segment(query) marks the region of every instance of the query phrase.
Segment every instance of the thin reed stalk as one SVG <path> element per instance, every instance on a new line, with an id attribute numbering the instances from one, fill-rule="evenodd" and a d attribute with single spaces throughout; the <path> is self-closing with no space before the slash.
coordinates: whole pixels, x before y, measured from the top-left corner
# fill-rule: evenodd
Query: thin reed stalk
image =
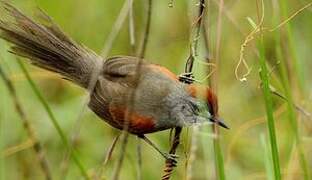
<path id="1" fill-rule="evenodd" d="M 226 178 L 224 166 L 223 152 L 220 143 L 219 128 L 217 124 L 213 124 L 212 131 L 215 135 L 216 133 L 216 138 L 213 138 L 213 145 L 215 161 L 215 168 L 217 177 L 221 180 L 225 180 Z M 219 0 L 218 8 L 217 27 L 217 34 L 215 48 L 215 60 L 213 63 L 218 67 L 219 67 L 220 61 L 222 33 L 223 14 L 224 2 L 223 0 Z M 212 87 L 215 93 L 217 94 L 218 90 L 218 69 L 213 75 L 211 79 L 210 80 L 210 84 Z"/>
<path id="2" fill-rule="evenodd" d="M 288 57 L 284 55 L 283 51 L 284 52 L 291 52 L 291 57 L 293 64 L 297 64 L 296 50 L 293 44 L 291 27 L 288 22 L 285 26 L 287 34 L 288 40 L 288 45 L 286 50 L 282 50 L 282 42 L 280 33 L 283 31 L 275 31 L 274 35 L 276 43 L 276 49 L 275 47 L 277 61 L 281 62 L 278 68 L 279 72 L 281 81 L 284 91 L 285 99 L 287 103 L 287 109 L 290 126 L 292 130 L 292 135 L 294 138 L 296 145 L 298 149 L 300 165 L 302 171 L 305 179 L 306 180 L 310 179 L 309 172 L 304 152 L 301 145 L 301 138 L 298 129 L 296 114 L 296 110 L 294 105 L 293 94 L 291 87 L 291 83 L 290 80 L 294 78 L 299 79 L 299 76 L 288 78 L 294 74 L 290 74 L 290 69 L 287 68 L 287 61 Z M 287 7 L 287 2 L 279 1 L 282 9 L 282 14 L 285 15 Z M 273 19 L 274 23 L 280 21 L 279 15 L 275 9 L 275 14 Z M 296 67 L 295 70 L 299 67 Z"/>
<path id="3" fill-rule="evenodd" d="M 262 89 L 264 98 L 267 117 L 267 123 L 269 132 L 271 151 L 273 164 L 274 172 L 274 176 L 276 180 L 280 180 L 281 178 L 280 164 L 279 157 L 276 135 L 275 125 L 273 113 L 273 108 L 272 93 L 271 95 L 269 84 L 270 86 L 269 80 L 268 71 L 266 66 L 265 51 L 263 39 L 263 35 L 262 34 L 259 41 L 258 39 L 258 49 L 260 53 L 260 56 L 259 61 L 261 70 L 260 71 L 260 78 L 262 82 Z M 264 6 L 263 4 L 260 5 Z M 264 13 L 264 11 L 261 12 Z M 264 16 L 264 14 L 261 15 Z M 260 27 L 261 29 L 261 24 Z"/>
<path id="4" fill-rule="evenodd" d="M 52 174 L 49 165 L 48 160 L 44 152 L 43 146 L 42 145 L 39 141 L 33 127 L 31 123 L 27 117 L 26 113 L 23 109 L 19 99 L 17 95 L 16 89 L 11 81 L 0 66 L 0 75 L 8 89 L 10 94 L 11 94 L 14 104 L 16 110 L 21 119 L 23 126 L 29 137 L 34 144 L 32 146 L 39 161 L 42 171 L 45 175 L 45 179 L 50 180 L 52 179 Z"/>

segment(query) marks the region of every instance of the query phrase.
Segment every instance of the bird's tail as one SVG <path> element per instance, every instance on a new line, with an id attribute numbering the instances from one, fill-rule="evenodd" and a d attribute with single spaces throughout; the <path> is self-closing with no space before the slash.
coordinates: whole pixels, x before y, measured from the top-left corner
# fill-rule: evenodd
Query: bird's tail
<path id="1" fill-rule="evenodd" d="M 0 7 L 4 12 L 5 16 L 0 17 L 0 37 L 13 44 L 10 52 L 20 56 L 28 58 L 35 65 L 40 67 L 60 74 L 71 81 L 85 88 L 87 88 L 91 80 L 92 73 L 100 70 L 102 59 L 93 52 L 85 47 L 76 43 L 63 33 L 57 25 L 52 22 L 51 18 L 42 12 L 40 16 L 42 23 L 38 23 L 34 21 L 9 4 L 4 2 L 0 1 Z M 6 16 L 9 19 L 4 20 Z"/>

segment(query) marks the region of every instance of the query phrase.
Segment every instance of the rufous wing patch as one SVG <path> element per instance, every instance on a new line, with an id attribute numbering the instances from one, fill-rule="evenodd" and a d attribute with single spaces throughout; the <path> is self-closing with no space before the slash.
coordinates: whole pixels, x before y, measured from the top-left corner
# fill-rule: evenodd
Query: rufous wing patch
<path id="1" fill-rule="evenodd" d="M 120 126 L 119 129 L 123 129 L 125 125 L 126 121 L 126 115 L 131 115 L 130 119 L 129 117 L 128 120 L 128 130 L 133 133 L 144 133 L 153 132 L 153 131 L 155 127 L 155 122 L 153 117 L 152 117 L 141 115 L 135 112 L 129 113 L 128 114 L 126 108 L 122 107 L 110 107 L 110 113 L 114 121 Z"/>

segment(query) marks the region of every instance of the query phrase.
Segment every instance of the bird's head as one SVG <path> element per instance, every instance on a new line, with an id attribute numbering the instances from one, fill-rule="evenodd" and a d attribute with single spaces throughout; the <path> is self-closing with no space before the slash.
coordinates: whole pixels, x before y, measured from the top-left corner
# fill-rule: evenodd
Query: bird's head
<path id="1" fill-rule="evenodd" d="M 201 110 L 201 113 L 207 114 L 208 115 L 202 115 L 210 120 L 208 121 L 210 121 L 219 125 L 224 128 L 229 129 L 229 127 L 224 123 L 223 119 L 219 117 L 218 108 L 218 99 L 216 95 L 211 89 L 206 86 L 199 86 L 191 84 L 192 85 L 188 85 L 187 89 L 191 96 L 197 99 L 198 103 L 199 109 L 207 109 L 205 110 Z"/>

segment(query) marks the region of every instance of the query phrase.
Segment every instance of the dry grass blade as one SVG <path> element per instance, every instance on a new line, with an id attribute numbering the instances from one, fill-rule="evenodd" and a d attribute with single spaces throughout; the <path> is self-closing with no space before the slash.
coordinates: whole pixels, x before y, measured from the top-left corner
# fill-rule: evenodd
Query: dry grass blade
<path id="1" fill-rule="evenodd" d="M 269 30 L 271 32 L 276 30 L 280 28 L 286 24 L 290 21 L 300 13 L 305 10 L 311 6 L 312 6 L 312 2 L 311 2 L 307 4 L 298 10 L 283 21 L 275 27 Z"/>
<path id="2" fill-rule="evenodd" d="M 135 77 L 135 81 L 134 86 L 135 85 L 133 89 L 130 93 L 130 99 L 129 97 L 127 108 L 128 106 L 125 116 L 125 122 L 123 126 L 123 132 L 121 136 L 121 150 L 113 176 L 112 180 L 118 180 L 126 151 L 126 147 L 128 142 L 129 135 L 128 131 L 129 125 L 129 121 L 133 114 L 134 101 L 136 96 L 136 88 L 137 88 L 139 84 L 139 80 L 141 75 L 141 68 L 143 63 L 143 59 L 141 58 L 137 65 L 135 72 L 136 72 Z"/>
<path id="3" fill-rule="evenodd" d="M 44 152 L 42 144 L 39 142 L 34 130 L 23 109 L 19 100 L 14 86 L 10 79 L 8 78 L 0 66 L 0 75 L 1 77 L 4 81 L 11 95 L 14 102 L 15 108 L 17 112 L 20 117 L 24 127 L 28 135 L 31 140 L 33 148 L 40 163 L 41 168 L 43 173 L 44 173 L 46 179 L 48 180 L 52 179 L 52 175 L 51 170 L 50 170 L 48 161 Z"/>
<path id="4" fill-rule="evenodd" d="M 220 144 L 219 135 L 219 128 L 217 124 L 214 124 L 212 128 L 212 132 L 216 135 L 216 138 L 213 138 L 213 144 L 215 160 L 215 166 L 216 174 L 218 179 L 223 180 L 227 177 L 225 177 L 224 163 L 222 149 Z M 216 52 L 215 51 L 216 56 L 215 61 L 216 66 L 218 67 L 220 59 L 221 40 L 222 38 L 222 29 L 223 17 L 224 1 L 222 0 L 219 1 L 218 9 L 217 28 L 217 37 L 215 46 Z M 215 93 L 217 93 L 218 83 L 218 72 L 211 77 L 210 84 Z"/>
<path id="5" fill-rule="evenodd" d="M 133 1 L 134 0 L 125 0 L 122 8 L 114 24 L 103 49 L 101 52 L 101 56 L 104 58 L 106 58 L 108 55 L 112 47 L 113 43 L 115 40 L 123 25 L 128 15 L 132 5 Z"/>
<path id="6" fill-rule="evenodd" d="M 19 152 L 27 149 L 33 147 L 36 142 L 35 142 L 31 139 L 30 138 L 25 141 L 19 144 L 15 145 L 11 147 L 6 148 L 2 153 L 1 155 L 4 157 L 12 156 L 13 155 Z"/>
<path id="7" fill-rule="evenodd" d="M 17 60 L 17 61 L 25 76 L 35 94 L 44 108 L 48 115 L 53 125 L 60 137 L 63 143 L 66 148 L 72 148 L 70 145 L 70 143 L 67 139 L 60 125 L 59 125 L 57 120 L 50 107 L 37 87 L 35 83 L 30 76 L 29 73 L 23 63 L 18 59 Z M 85 179 L 89 179 L 88 175 L 83 164 L 81 163 L 79 158 L 75 150 L 73 148 L 72 150 L 72 156 L 75 163 L 79 169 L 81 173 L 84 177 Z"/>
<path id="8" fill-rule="evenodd" d="M 145 54 L 145 49 L 140 55 L 140 59 L 137 65 L 136 66 L 134 81 L 134 86 L 132 91 L 130 91 L 130 95 L 128 101 L 127 108 L 125 116 L 125 122 L 123 126 L 123 132 L 121 136 L 121 151 L 114 171 L 112 179 L 114 180 L 118 180 L 119 178 L 120 173 L 124 158 L 129 135 L 128 131 L 127 131 L 129 127 L 129 121 L 133 114 L 134 101 L 136 96 L 136 90 L 139 84 L 139 80 L 141 76 L 141 68 L 143 63 L 143 59 Z M 148 18 L 146 26 L 146 30 L 144 33 L 144 37 L 145 37 L 143 42 L 142 47 L 146 48 L 148 42 L 148 38 L 151 21 L 152 0 L 149 0 L 148 3 Z M 130 4 L 129 7 L 131 7 Z"/>
<path id="9" fill-rule="evenodd" d="M 137 170 L 137 180 L 142 180 L 142 149 L 141 138 L 137 137 L 137 161 L 138 165 Z"/>
<path id="10" fill-rule="evenodd" d="M 105 157 L 102 164 L 101 163 L 101 168 L 100 166 L 99 170 L 96 175 L 95 179 L 102 179 L 102 176 L 103 178 L 105 172 L 105 168 L 107 164 L 111 159 L 113 152 L 115 149 L 117 143 L 120 137 L 120 134 L 118 134 L 113 141 L 111 145 L 108 149 L 106 153 Z"/>
<path id="11" fill-rule="evenodd" d="M 198 146 L 197 142 L 198 140 L 199 131 L 198 126 L 195 126 L 193 129 L 191 142 L 190 146 L 191 146 L 190 152 L 188 158 L 188 162 L 185 164 L 187 164 L 186 171 L 186 178 L 187 180 L 191 180 L 193 175 L 193 165 L 196 159 L 196 153 Z"/>
<path id="12" fill-rule="evenodd" d="M 145 55 L 148 42 L 150 31 L 151 22 L 152 8 L 152 0 L 148 0 L 147 7 L 148 5 L 147 10 L 147 18 L 146 22 L 145 31 L 143 35 L 142 47 L 141 48 L 138 54 L 138 57 L 143 58 Z"/>
<path id="13" fill-rule="evenodd" d="M 199 39 L 202 26 L 202 20 L 204 15 L 205 5 L 205 0 L 200 0 L 198 4 L 199 8 L 198 13 L 198 15 L 195 21 L 192 25 L 195 25 L 195 30 L 194 28 L 195 33 L 192 39 L 191 40 L 191 48 L 189 57 L 186 62 L 185 69 L 185 73 L 192 73 L 193 66 L 198 49 L 198 41 Z M 166 160 L 164 171 L 164 175 L 162 176 L 162 180 L 169 180 L 175 167 L 176 167 L 176 163 L 174 161 L 170 160 Z M 177 149 L 180 142 L 180 134 L 182 130 L 182 128 L 180 127 L 176 127 L 175 129 L 175 133 L 170 151 L 168 152 L 171 154 L 175 154 Z M 179 80 L 183 82 L 183 80 Z M 184 83 L 188 83 L 186 82 L 184 82 Z"/>

